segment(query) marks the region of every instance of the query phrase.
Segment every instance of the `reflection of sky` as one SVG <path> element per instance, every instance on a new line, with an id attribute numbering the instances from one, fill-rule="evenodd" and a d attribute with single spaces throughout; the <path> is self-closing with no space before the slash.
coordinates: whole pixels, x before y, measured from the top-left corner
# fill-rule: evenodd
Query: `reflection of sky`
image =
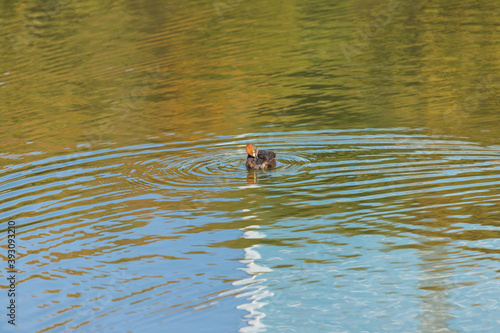
<path id="1" fill-rule="evenodd" d="M 23 236 L 33 238 L 31 242 L 21 241 L 20 246 L 38 250 L 29 253 L 29 264 L 24 260 L 19 260 L 20 268 L 28 270 L 19 277 L 33 276 L 19 284 L 20 295 L 18 302 L 21 316 L 20 328 L 26 331 L 36 331 L 41 323 L 26 318 L 36 318 L 42 304 L 47 311 L 61 314 L 47 320 L 48 326 L 64 324 L 64 328 L 80 327 L 90 331 L 98 331 L 103 318 L 107 318 L 106 324 L 118 331 L 126 331 L 130 328 L 137 328 L 136 322 L 144 321 L 143 328 L 156 332 L 159 324 L 176 332 L 213 332 L 213 327 L 229 332 L 236 331 L 246 324 L 240 319 L 246 312 L 237 308 L 243 302 L 235 297 L 238 292 L 227 280 L 242 279 L 248 277 L 244 271 L 237 270 L 243 266 L 234 258 L 241 258 L 241 250 L 224 247 L 207 247 L 207 244 L 234 239 L 242 235 L 240 230 L 224 230 L 216 229 L 209 232 L 184 232 L 192 228 L 214 222 L 222 222 L 221 218 L 202 216 L 188 220 L 169 217 L 157 211 L 139 209 L 135 211 L 128 211 L 128 215 L 108 213 L 109 221 L 103 221 L 101 215 L 76 222 L 67 231 L 61 230 L 58 236 L 39 234 L 37 229 L 24 231 Z M 21 222 L 29 225 L 31 221 L 27 219 Z"/>
<path id="2" fill-rule="evenodd" d="M 497 301 L 495 250 L 498 246 L 493 208 L 500 197 L 495 192 L 498 176 L 492 168 L 478 168 L 478 163 L 453 165 L 453 174 L 445 158 L 425 162 L 395 163 L 379 151 L 366 151 L 362 160 L 357 152 L 345 159 L 337 158 L 336 152 L 351 150 L 327 145 L 320 147 L 318 143 L 282 154 L 280 169 L 248 177 L 241 156 L 233 153 L 240 148 L 229 146 L 224 154 L 208 157 L 192 148 L 185 159 L 160 158 L 167 150 L 144 147 L 152 156 L 132 147 L 139 157 L 123 152 L 131 159 L 126 163 L 102 160 L 106 166 L 93 165 L 100 160 L 89 155 L 68 164 L 68 170 L 60 171 L 56 165 L 40 166 L 27 178 L 15 173 L 11 183 L 16 189 L 2 196 L 6 199 L 4 216 L 33 209 L 37 215 L 19 219 L 30 260 L 24 267 L 31 278 L 21 283 L 22 289 L 37 302 L 23 304 L 23 315 L 37 317 L 40 303 L 44 306 L 43 313 L 57 314 L 44 321 L 45 328 L 68 322 L 67 327 L 81 326 L 92 330 L 105 323 L 118 330 L 124 330 L 146 320 L 145 329 L 161 323 L 176 331 L 212 332 L 215 326 L 219 331 L 255 332 L 265 330 L 306 331 L 324 329 L 334 331 L 424 331 L 432 327 L 460 330 L 462 326 L 472 331 L 497 325 L 493 314 Z M 294 137 L 273 136 L 274 143 L 293 141 Z M 474 324 L 467 321 L 473 315 L 485 319 Z M 34 331 L 39 323 L 30 324 L 24 328 Z M 400 152 L 394 142 L 391 157 Z M 348 147 L 361 147 L 346 140 Z M 196 167 L 188 169 L 187 159 Z M 82 161 L 92 162 L 92 166 L 82 165 Z M 112 154 L 121 159 L 126 155 Z"/>
<path id="3" fill-rule="evenodd" d="M 289 239 L 292 246 L 284 247 L 264 245 L 259 247 L 259 253 L 262 258 L 256 259 L 256 263 L 273 269 L 259 276 L 267 288 L 267 297 L 261 310 L 265 315 L 261 322 L 272 331 L 277 329 L 294 332 L 318 331 L 324 329 L 331 331 L 372 332 L 377 330 L 397 332 L 427 330 L 432 326 L 450 330 L 468 327 L 471 332 L 489 327 L 497 320 L 493 313 L 487 313 L 496 307 L 500 298 L 500 290 L 493 274 L 481 275 L 493 269 L 486 266 L 471 268 L 457 262 L 468 262 L 473 254 L 450 248 L 431 247 L 425 251 L 417 249 L 429 239 L 409 238 L 405 236 L 388 237 L 375 234 L 368 234 L 349 237 L 337 234 L 326 234 L 294 230 L 299 228 L 281 228 L 275 227 L 263 230 L 268 239 Z M 484 318 L 489 324 L 468 322 L 469 318 Z M 295 220 L 288 225 L 301 225 L 301 220 Z M 472 303 L 483 304 L 480 308 L 474 307 Z M 454 258 L 459 252 L 461 259 Z"/>

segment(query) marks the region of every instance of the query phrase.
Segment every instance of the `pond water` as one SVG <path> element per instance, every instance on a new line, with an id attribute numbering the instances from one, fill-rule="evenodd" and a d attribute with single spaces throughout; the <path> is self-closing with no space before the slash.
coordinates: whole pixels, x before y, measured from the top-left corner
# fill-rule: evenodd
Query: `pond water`
<path id="1" fill-rule="evenodd" d="M 2 128 L 0 136 L 0 255 L 4 261 L 0 276 L 0 331 L 24 332 L 498 332 L 500 328 L 500 183 L 499 40 L 500 3 L 491 1 L 362 0 L 297 2 L 293 1 L 89 1 L 56 0 L 52 1 L 4 1 L 0 6 L 1 38 L 0 93 Z M 277 152 L 278 166 L 269 171 L 246 171 L 246 143 Z M 14 327 L 5 307 L 15 303 Z M 9 264 L 9 246 L 16 251 Z"/>

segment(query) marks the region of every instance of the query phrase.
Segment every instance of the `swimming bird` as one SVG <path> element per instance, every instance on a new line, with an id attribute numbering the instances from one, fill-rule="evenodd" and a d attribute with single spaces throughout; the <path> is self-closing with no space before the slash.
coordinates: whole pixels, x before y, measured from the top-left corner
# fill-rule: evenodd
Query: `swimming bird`
<path id="1" fill-rule="evenodd" d="M 246 144 L 246 150 L 248 154 L 246 164 L 247 169 L 264 169 L 271 168 L 276 166 L 276 159 L 275 161 L 276 154 L 271 151 L 262 150 L 258 150 L 254 144 Z"/>

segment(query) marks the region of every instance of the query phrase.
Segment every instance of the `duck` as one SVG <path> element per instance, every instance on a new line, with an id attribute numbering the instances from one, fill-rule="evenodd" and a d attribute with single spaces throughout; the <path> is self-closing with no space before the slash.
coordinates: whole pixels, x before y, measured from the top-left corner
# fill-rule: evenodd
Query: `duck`
<path id="1" fill-rule="evenodd" d="M 276 167 L 276 155 L 273 151 L 260 150 L 253 144 L 246 144 L 246 151 L 248 155 L 246 161 L 246 165 L 247 169 L 260 170 Z"/>

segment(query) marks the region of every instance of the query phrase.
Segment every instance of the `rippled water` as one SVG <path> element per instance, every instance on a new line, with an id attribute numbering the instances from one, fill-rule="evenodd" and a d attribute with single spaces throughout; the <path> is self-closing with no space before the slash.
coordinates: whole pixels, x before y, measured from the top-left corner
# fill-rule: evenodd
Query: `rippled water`
<path id="1" fill-rule="evenodd" d="M 8 264 L 8 220 L 16 224 L 16 328 L 9 324 L 4 310 L 0 312 L 0 331 L 53 332 L 490 332 L 499 331 L 500 161 L 498 95 L 498 41 L 495 35 L 499 5 L 491 3 L 409 1 L 322 1 L 265 3 L 240 1 L 146 2 L 52 2 L 3 3 L 0 18 L 3 27 L 0 90 L 3 130 L 0 134 L 0 257 Z M 277 153 L 278 167 L 264 171 L 247 171 L 245 165 L 247 142 Z M 5 309 L 10 302 L 8 278 L 12 273 L 1 269 L 0 308 Z"/>

